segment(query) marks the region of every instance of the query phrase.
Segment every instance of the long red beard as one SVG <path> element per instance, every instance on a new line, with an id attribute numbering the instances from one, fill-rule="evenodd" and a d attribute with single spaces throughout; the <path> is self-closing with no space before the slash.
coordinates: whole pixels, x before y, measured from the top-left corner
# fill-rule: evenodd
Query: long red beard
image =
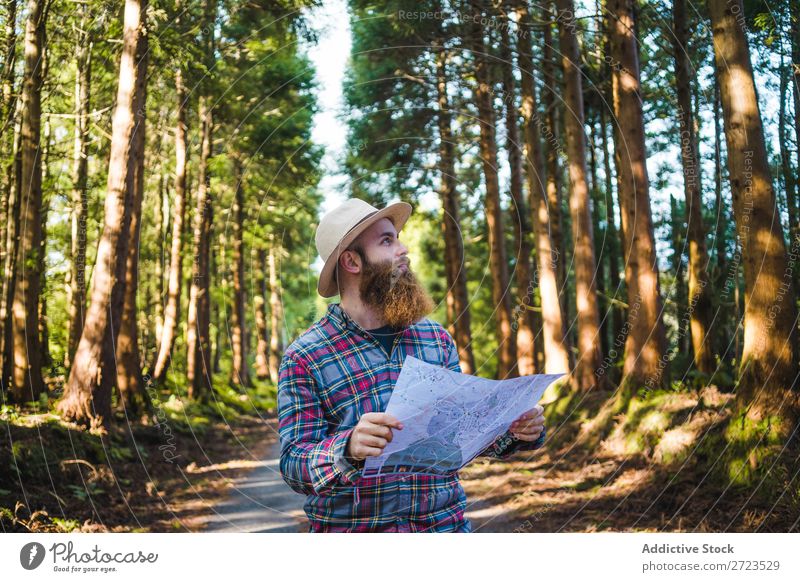
<path id="1" fill-rule="evenodd" d="M 435 303 L 424 288 L 418 281 L 409 266 L 407 271 L 395 270 L 391 261 L 372 263 L 364 258 L 362 278 L 359 287 L 362 302 L 382 314 L 386 324 L 396 328 L 407 327 L 417 322 L 433 311 L 435 307 Z"/>

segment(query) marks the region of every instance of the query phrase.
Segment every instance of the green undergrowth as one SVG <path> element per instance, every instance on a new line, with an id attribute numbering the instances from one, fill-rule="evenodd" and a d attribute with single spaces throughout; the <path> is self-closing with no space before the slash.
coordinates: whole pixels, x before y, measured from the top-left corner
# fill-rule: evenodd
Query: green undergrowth
<path id="1" fill-rule="evenodd" d="M 550 445 L 553 450 L 566 451 L 574 458 L 640 459 L 654 470 L 670 474 L 682 473 L 683 480 L 700 481 L 720 491 L 732 490 L 757 495 L 764 500 L 774 499 L 783 492 L 786 503 L 797 504 L 800 499 L 800 488 L 794 477 L 797 473 L 800 454 L 797 437 L 787 441 L 787 432 L 776 416 L 755 420 L 738 413 L 734 395 L 710 385 L 699 388 L 677 384 L 669 389 L 632 392 L 594 391 L 583 393 L 572 391 L 565 385 L 552 387 L 545 408 L 548 427 L 559 427 L 551 434 Z"/>

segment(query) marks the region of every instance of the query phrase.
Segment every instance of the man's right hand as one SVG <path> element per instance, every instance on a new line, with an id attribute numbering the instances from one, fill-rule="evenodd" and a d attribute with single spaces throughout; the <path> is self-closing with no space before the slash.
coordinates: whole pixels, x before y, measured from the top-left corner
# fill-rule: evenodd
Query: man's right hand
<path id="1" fill-rule="evenodd" d="M 370 412 L 362 415 L 354 428 L 349 439 L 346 454 L 350 458 L 360 462 L 369 456 L 379 456 L 387 444 L 392 441 L 393 435 L 392 429 L 402 430 L 403 424 L 394 417 L 385 413 Z"/>

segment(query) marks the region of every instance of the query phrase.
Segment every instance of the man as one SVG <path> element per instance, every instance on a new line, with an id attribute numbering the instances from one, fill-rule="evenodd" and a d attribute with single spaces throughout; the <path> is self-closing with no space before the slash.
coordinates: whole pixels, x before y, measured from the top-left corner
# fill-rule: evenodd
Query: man
<path id="1" fill-rule="evenodd" d="M 451 336 L 441 325 L 426 318 L 435 305 L 411 271 L 407 248 L 398 237 L 411 212 L 411 206 L 400 202 L 380 210 L 359 199 L 350 199 L 323 217 L 316 231 L 316 247 L 324 261 L 317 288 L 322 297 L 341 296 L 341 302 L 329 304 L 327 313 L 287 348 L 279 371 L 278 406 L 281 453 L 280 467 L 284 479 L 294 490 L 308 496 L 304 507 L 313 531 L 471 531 L 471 525 L 464 515 L 467 499 L 456 475 L 448 477 L 418 474 L 361 477 L 365 457 L 378 456 L 397 430 L 403 430 L 402 422 L 383 412 L 407 355 L 460 372 L 457 349 Z M 497 439 L 482 455 L 502 458 L 520 450 L 540 448 L 545 436 L 542 406 L 538 406 L 515 421 L 508 433 Z"/>

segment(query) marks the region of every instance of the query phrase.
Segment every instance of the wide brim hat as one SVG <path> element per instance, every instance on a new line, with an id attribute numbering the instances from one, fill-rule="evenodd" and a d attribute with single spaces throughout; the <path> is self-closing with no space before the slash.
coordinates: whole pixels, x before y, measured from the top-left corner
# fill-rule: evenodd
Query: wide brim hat
<path id="1" fill-rule="evenodd" d="M 316 231 L 315 240 L 317 249 L 324 263 L 317 285 L 318 292 L 323 297 L 332 297 L 340 293 L 339 285 L 333 276 L 339 257 L 358 236 L 376 222 L 384 218 L 390 219 L 398 232 L 403 228 L 412 211 L 411 205 L 404 202 L 393 203 L 382 209 L 378 209 L 365 201 L 357 198 L 351 198 L 322 217 Z"/>

